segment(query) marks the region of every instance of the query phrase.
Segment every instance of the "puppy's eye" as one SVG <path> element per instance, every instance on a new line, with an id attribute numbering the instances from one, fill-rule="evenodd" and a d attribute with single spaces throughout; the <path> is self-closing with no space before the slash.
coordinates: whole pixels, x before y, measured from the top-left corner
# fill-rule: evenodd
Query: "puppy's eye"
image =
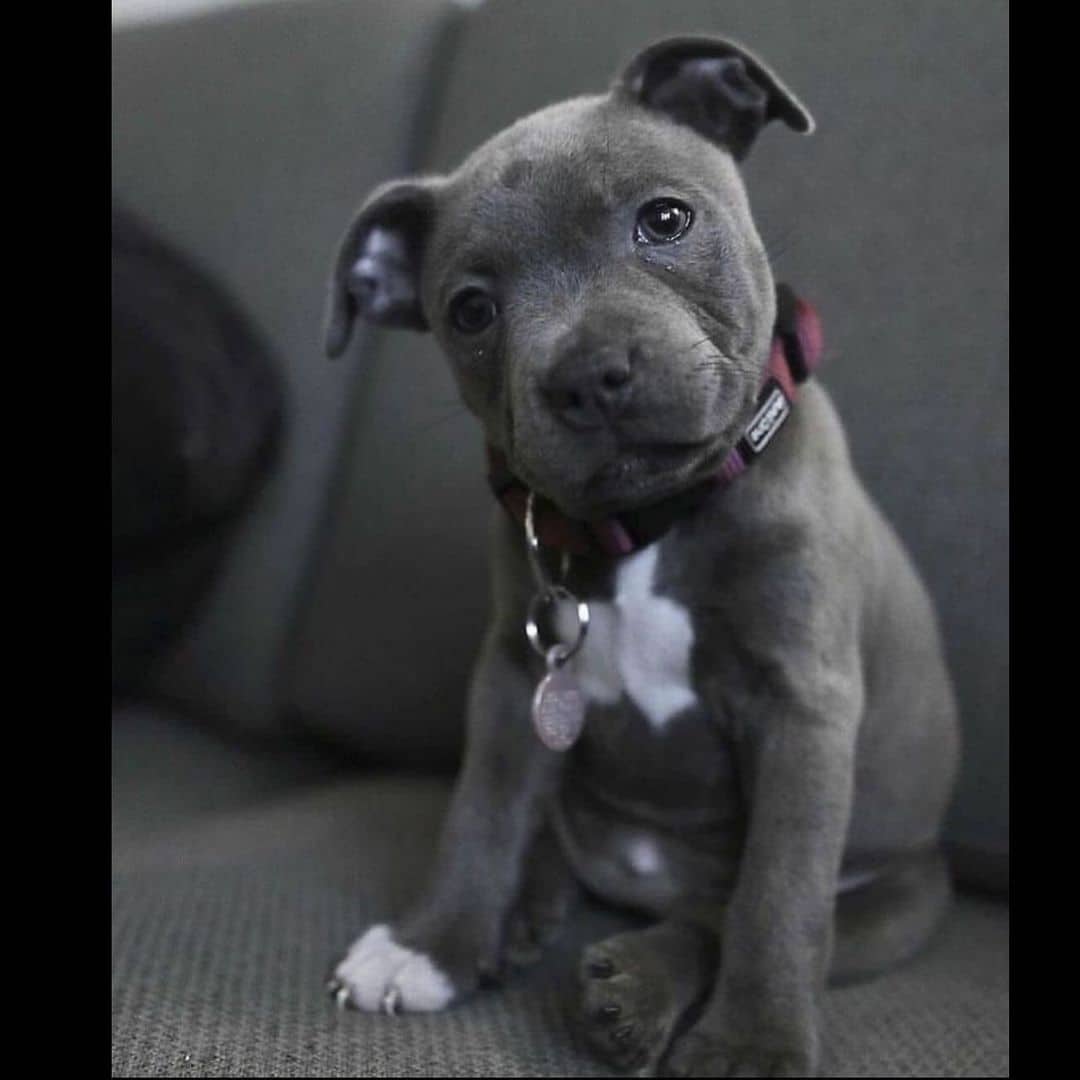
<path id="1" fill-rule="evenodd" d="M 495 320 L 498 310 L 494 299 L 480 288 L 471 287 L 462 290 L 451 301 L 449 309 L 450 320 L 456 329 L 465 334 L 476 334 L 488 328 Z"/>
<path id="2" fill-rule="evenodd" d="M 659 199 L 648 203 L 639 210 L 635 233 L 635 240 L 641 243 L 670 243 L 680 239 L 688 232 L 693 220 L 693 211 L 686 204 L 674 199 Z"/>

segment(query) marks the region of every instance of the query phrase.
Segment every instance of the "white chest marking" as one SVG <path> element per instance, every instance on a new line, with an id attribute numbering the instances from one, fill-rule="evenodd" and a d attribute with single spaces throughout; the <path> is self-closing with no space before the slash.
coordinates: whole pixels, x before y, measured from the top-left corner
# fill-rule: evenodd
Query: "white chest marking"
<path id="1" fill-rule="evenodd" d="M 656 543 L 625 559 L 617 572 L 612 602 L 590 601 L 590 625 L 584 645 L 570 663 L 589 702 L 608 706 L 617 702 L 624 693 L 629 696 L 655 730 L 662 730 L 674 715 L 697 702 L 689 678 L 690 655 L 694 639 L 688 611 L 671 600 L 651 591 L 660 547 Z"/>

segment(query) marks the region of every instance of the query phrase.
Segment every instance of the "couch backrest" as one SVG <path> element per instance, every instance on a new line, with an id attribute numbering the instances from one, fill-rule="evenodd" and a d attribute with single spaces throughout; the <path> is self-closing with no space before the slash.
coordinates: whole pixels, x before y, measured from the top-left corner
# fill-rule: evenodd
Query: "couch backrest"
<path id="1" fill-rule="evenodd" d="M 244 524 L 212 595 L 186 636 L 157 673 L 157 692 L 227 724 L 263 731 L 280 724 L 283 658 L 299 595 L 318 556 L 319 536 L 354 397 L 368 382 L 357 357 L 371 350 L 371 335 L 362 335 L 350 363 L 329 364 L 322 352 L 321 327 L 329 255 L 363 193 L 386 176 L 416 167 L 426 135 L 432 100 L 462 9 L 442 0 L 307 0 L 225 7 L 185 17 L 117 25 L 113 34 L 113 188 L 119 200 L 226 287 L 281 360 L 287 395 L 287 439 L 273 477 Z"/>

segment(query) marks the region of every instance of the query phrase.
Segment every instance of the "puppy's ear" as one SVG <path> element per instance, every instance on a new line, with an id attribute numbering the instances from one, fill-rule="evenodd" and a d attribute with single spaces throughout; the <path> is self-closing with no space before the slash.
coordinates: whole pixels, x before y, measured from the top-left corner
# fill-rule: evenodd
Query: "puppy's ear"
<path id="1" fill-rule="evenodd" d="M 389 182 L 376 190 L 358 212 L 341 241 L 330 284 L 325 326 L 325 350 L 330 357 L 337 357 L 346 349 L 356 317 L 381 325 L 426 330 L 428 326 L 420 305 L 419 274 L 423 253 L 435 214 L 438 180 L 418 179 Z"/>
<path id="2" fill-rule="evenodd" d="M 807 109 L 767 67 L 741 46 L 713 37 L 674 37 L 657 42 L 637 55 L 616 79 L 613 92 L 628 97 L 642 105 L 664 113 L 728 150 L 736 160 L 743 160 L 764 124 L 779 118 L 798 133 L 810 134 L 815 125 Z"/>

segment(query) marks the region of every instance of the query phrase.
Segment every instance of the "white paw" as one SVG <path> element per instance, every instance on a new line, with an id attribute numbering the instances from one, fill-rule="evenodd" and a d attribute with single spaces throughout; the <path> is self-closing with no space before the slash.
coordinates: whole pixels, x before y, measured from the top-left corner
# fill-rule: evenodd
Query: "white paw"
<path id="1" fill-rule="evenodd" d="M 381 924 L 371 927 L 351 946 L 345 958 L 336 968 L 329 986 L 340 1008 L 350 1005 L 365 1011 L 394 1013 L 398 1011 L 436 1011 L 445 1007 L 454 995 L 453 985 L 426 955 L 400 945 L 394 941 L 388 926 Z"/>

